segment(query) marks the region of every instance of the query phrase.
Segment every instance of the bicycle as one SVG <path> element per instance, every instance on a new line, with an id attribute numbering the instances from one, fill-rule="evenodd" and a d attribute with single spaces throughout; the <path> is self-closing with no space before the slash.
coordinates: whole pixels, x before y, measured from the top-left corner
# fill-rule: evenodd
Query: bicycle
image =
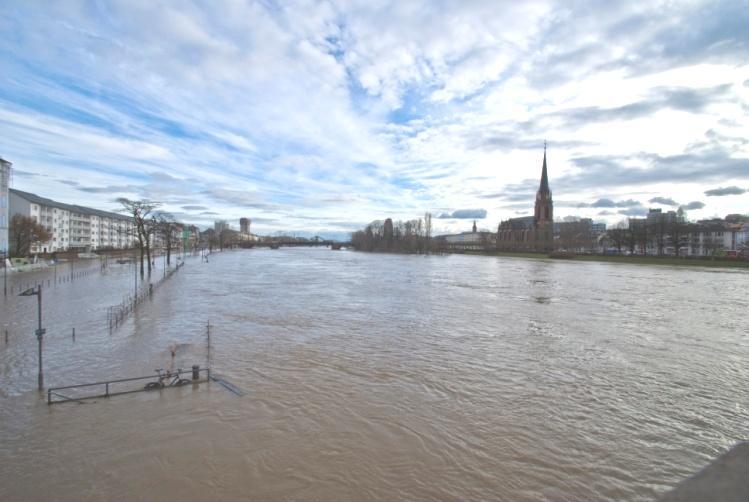
<path id="1" fill-rule="evenodd" d="M 157 369 L 155 370 L 158 376 L 158 381 L 149 382 L 144 386 L 144 390 L 148 391 L 161 389 L 167 387 L 173 387 L 186 385 L 191 383 L 191 380 L 185 378 L 181 378 L 182 371 L 179 367 L 176 372 L 168 371 L 161 369 Z"/>

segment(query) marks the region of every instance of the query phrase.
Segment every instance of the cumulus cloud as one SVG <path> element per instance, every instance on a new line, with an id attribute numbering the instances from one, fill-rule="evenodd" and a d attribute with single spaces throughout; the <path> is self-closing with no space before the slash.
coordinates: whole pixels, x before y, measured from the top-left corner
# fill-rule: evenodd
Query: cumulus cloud
<path id="1" fill-rule="evenodd" d="M 648 202 L 653 204 L 657 204 L 671 206 L 676 206 L 680 205 L 671 198 L 659 197 L 653 197 L 655 198 L 651 198 Z"/>
<path id="2" fill-rule="evenodd" d="M 721 187 L 714 189 L 707 190 L 703 193 L 708 197 L 713 196 L 718 196 L 716 197 L 731 195 L 740 195 L 746 193 L 748 189 L 744 189 L 736 186 L 729 186 L 727 187 Z"/>
<path id="3" fill-rule="evenodd" d="M 459 209 L 461 210 L 456 210 L 451 213 L 442 213 L 437 217 L 440 219 L 482 219 L 486 217 L 487 213 L 486 209 Z"/>
<path id="4" fill-rule="evenodd" d="M 705 207 L 705 203 L 704 203 L 700 201 L 693 201 L 689 203 L 682 206 L 685 210 L 696 210 L 701 209 Z"/>
<path id="5" fill-rule="evenodd" d="M 633 208 L 623 209 L 618 211 L 618 214 L 629 216 L 643 216 L 647 214 L 647 209 L 643 207 L 631 207 Z"/>
<path id="6" fill-rule="evenodd" d="M 607 208 L 611 208 L 624 207 L 622 208 L 641 206 L 641 202 L 631 199 L 616 201 L 606 198 L 601 198 L 590 204 L 586 203 L 581 203 L 575 204 L 576 207 Z"/>
<path id="7" fill-rule="evenodd" d="M 714 87 L 697 89 L 683 88 L 653 88 L 649 97 L 643 100 L 612 108 L 589 107 L 569 109 L 554 113 L 570 128 L 597 122 L 606 122 L 622 120 L 631 120 L 651 116 L 662 109 L 669 109 L 695 113 L 702 112 L 711 104 L 730 99 L 731 84 L 722 84 Z"/>

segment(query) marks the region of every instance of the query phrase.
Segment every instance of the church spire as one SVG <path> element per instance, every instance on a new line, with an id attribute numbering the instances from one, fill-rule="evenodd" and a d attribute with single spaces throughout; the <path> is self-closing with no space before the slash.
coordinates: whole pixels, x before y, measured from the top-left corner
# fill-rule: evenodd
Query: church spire
<path id="1" fill-rule="evenodd" d="M 549 191 L 548 177 L 547 173 L 546 150 L 546 141 L 544 141 L 544 152 L 542 172 L 541 180 L 539 190 L 539 192 L 548 193 Z"/>
<path id="2" fill-rule="evenodd" d="M 546 156 L 546 143 L 545 141 L 543 163 L 541 180 L 539 189 L 536 195 L 536 201 L 534 215 L 534 220 L 536 225 L 545 225 L 553 223 L 553 204 L 551 191 L 549 187 Z"/>

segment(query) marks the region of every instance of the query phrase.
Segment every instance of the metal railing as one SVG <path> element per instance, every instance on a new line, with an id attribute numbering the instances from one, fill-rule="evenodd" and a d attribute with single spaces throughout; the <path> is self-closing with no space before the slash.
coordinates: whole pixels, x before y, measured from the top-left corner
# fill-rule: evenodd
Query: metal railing
<path id="1" fill-rule="evenodd" d="M 185 262 L 177 262 L 175 267 L 166 271 L 163 277 L 155 282 L 147 285 L 142 285 L 135 295 L 127 294 L 119 304 L 114 305 L 107 307 L 107 321 L 110 332 L 117 328 L 127 319 L 128 315 L 135 311 L 138 305 L 153 295 L 154 289 L 162 284 L 181 268 Z"/>
<path id="2" fill-rule="evenodd" d="M 190 384 L 198 384 L 207 382 L 211 380 L 211 368 L 201 368 L 196 365 L 188 370 L 179 369 L 155 375 L 117 379 L 74 385 L 48 388 L 47 393 L 47 404 L 49 405 L 67 402 L 79 402 L 86 399 L 107 398 L 114 396 L 178 386 L 163 381 L 176 377 L 178 382 L 183 374 L 191 376 Z M 112 385 L 146 380 L 157 385 L 150 386 L 147 384 L 138 388 L 126 388 L 122 390 L 113 390 Z M 101 389 L 103 387 L 104 393 L 76 395 L 65 395 L 60 392 L 65 391 L 95 388 Z M 204 379 L 199 378 L 201 373 L 206 374 Z"/>

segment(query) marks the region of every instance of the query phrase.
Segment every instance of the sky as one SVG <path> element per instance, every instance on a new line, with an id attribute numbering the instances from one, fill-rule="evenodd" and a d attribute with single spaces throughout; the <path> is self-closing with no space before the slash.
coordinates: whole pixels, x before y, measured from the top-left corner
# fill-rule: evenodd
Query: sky
<path id="1" fill-rule="evenodd" d="M 236 229 L 240 216 L 252 218 L 254 234 L 282 232 L 341 237 L 375 219 L 413 219 L 431 211 L 435 234 L 469 230 L 475 217 L 479 229 L 495 230 L 502 219 L 531 214 L 540 176 L 545 141 L 555 217 L 588 217 L 611 224 L 647 213 L 649 208 L 686 209 L 691 220 L 749 211 L 749 1 L 455 1 L 246 1 L 242 0 L 160 1 L 154 0 L 62 1 L 4 0 L 0 6 L 0 156 L 13 163 L 13 187 L 64 202 L 115 210 L 117 197 L 155 200 L 180 220 L 209 227 L 215 219 L 228 219 Z"/>

